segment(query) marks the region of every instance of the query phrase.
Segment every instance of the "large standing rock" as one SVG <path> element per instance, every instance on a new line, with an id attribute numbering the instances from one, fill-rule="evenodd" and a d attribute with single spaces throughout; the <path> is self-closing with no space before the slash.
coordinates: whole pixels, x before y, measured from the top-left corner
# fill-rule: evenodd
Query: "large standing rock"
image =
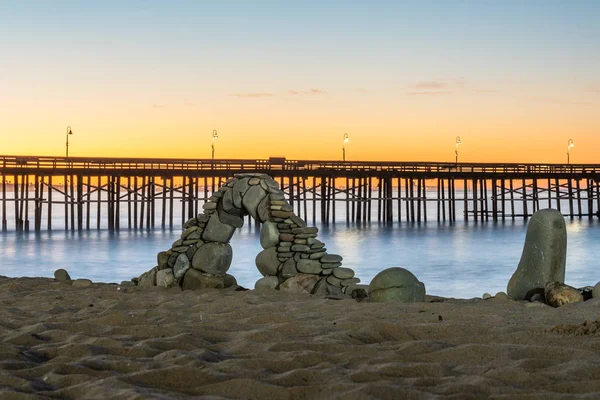
<path id="1" fill-rule="evenodd" d="M 529 223 L 522 255 L 516 271 L 510 279 L 507 288 L 507 294 L 515 300 L 524 300 L 528 292 L 534 289 L 544 288 L 547 283 L 554 282 L 564 283 L 565 275 L 566 253 L 567 243 L 566 228 L 563 216 L 557 210 L 545 209 L 535 212 Z"/>
<path id="2" fill-rule="evenodd" d="M 210 242 L 215 242 L 228 243 L 232 236 L 235 230 L 235 227 L 221 222 L 219 218 L 219 214 L 215 212 L 211 215 L 209 220 L 205 228 L 202 236 L 203 240 Z"/>
<path id="3" fill-rule="evenodd" d="M 197 270 L 214 275 L 224 275 L 230 267 L 232 259 L 232 247 L 227 243 L 210 242 L 204 244 L 196 251 L 192 260 L 192 267 Z"/>
<path id="4" fill-rule="evenodd" d="M 210 288 L 213 289 L 223 289 L 229 286 L 236 284 L 235 278 L 230 275 L 216 276 L 205 274 L 191 267 L 186 273 L 183 279 L 182 286 L 182 290 L 198 290 Z"/>
<path id="5" fill-rule="evenodd" d="M 417 279 L 411 272 L 403 268 L 395 267 L 382 271 L 375 276 L 369 285 L 369 296 L 371 301 L 378 302 L 388 301 L 405 302 L 421 302 L 425 300 L 425 285 Z"/>
<path id="6" fill-rule="evenodd" d="M 160 287 L 164 287 L 168 288 L 172 286 L 175 280 L 173 272 L 171 269 L 167 268 L 168 269 L 159 270 L 156 275 L 156 285 Z"/>
<path id="7" fill-rule="evenodd" d="M 70 281 L 71 279 L 70 275 L 68 273 L 65 269 L 58 269 L 54 272 L 54 276 L 57 281 Z"/>
<path id="8" fill-rule="evenodd" d="M 246 192 L 242 199 L 242 203 L 247 212 L 256 220 L 258 220 L 257 208 L 260 203 L 267 195 L 267 194 L 259 185 L 251 186 Z"/>
<path id="9" fill-rule="evenodd" d="M 265 276 L 257 281 L 255 284 L 255 290 L 275 290 L 279 284 L 279 279 L 275 276 Z"/>
<path id="10" fill-rule="evenodd" d="M 181 253 L 177 258 L 175 264 L 173 268 L 173 273 L 175 278 L 178 279 L 184 276 L 184 275 L 190 267 L 190 264 L 189 259 L 185 253 Z"/>
<path id="11" fill-rule="evenodd" d="M 138 281 L 138 286 L 143 287 L 157 286 L 156 285 L 156 277 L 158 269 L 155 267 L 150 270 L 146 272 L 139 276 Z"/>
<path id="12" fill-rule="evenodd" d="M 260 236 L 260 243 L 264 250 L 265 249 L 279 245 L 279 237 L 280 233 L 275 222 L 269 221 L 264 223 L 261 229 Z"/>

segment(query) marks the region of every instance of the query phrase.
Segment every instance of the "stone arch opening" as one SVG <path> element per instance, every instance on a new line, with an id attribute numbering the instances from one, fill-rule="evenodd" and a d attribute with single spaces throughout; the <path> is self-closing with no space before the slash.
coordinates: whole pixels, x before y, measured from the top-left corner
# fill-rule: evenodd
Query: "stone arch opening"
<path id="1" fill-rule="evenodd" d="M 156 266 L 133 280 L 138 286 L 159 286 L 168 287 L 179 286 L 183 289 L 226 288 L 238 285 L 235 278 L 227 273 L 232 261 L 233 249 L 229 243 L 236 229 L 243 227 L 243 218 L 249 214 L 254 220 L 261 222 L 260 243 L 263 249 L 256 257 L 256 266 L 263 277 L 256 282 L 255 289 L 277 289 L 332 296 L 348 294 L 360 281 L 352 269 L 342 267 L 342 256 L 328 253 L 324 243 L 318 240 L 318 228 L 307 226 L 306 222 L 295 214 L 276 181 L 270 175 L 254 173 L 240 173 L 226 181 L 204 204 L 202 213 L 186 221 L 180 239 L 174 242 L 169 250 L 158 253 Z"/>

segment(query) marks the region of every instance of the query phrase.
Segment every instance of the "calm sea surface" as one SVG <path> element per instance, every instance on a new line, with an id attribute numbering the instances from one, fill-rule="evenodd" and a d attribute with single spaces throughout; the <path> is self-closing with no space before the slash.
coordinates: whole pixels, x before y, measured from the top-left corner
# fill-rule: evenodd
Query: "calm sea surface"
<path id="1" fill-rule="evenodd" d="M 463 221 L 438 223 L 433 221 L 419 223 L 395 222 L 390 227 L 374 222 L 365 225 L 345 223 L 344 203 L 339 202 L 336 223 L 325 226 L 318 223 L 319 239 L 325 243 L 329 253 L 343 255 L 343 265 L 354 269 L 358 277 L 367 285 L 378 272 L 391 267 L 405 267 L 425 283 L 428 294 L 464 298 L 480 296 L 485 292 L 505 291 L 507 282 L 519 263 L 528 224 L 520 219 L 503 223 Z M 133 230 L 123 229 L 118 232 L 110 232 L 106 229 L 75 232 L 61 230 L 21 233 L 14 232 L 14 216 L 8 215 L 9 232 L 0 232 L 0 274 L 7 276 L 51 277 L 56 269 L 65 267 L 73 278 L 85 278 L 105 282 L 120 282 L 139 275 L 156 265 L 156 253 L 169 249 L 182 232 L 180 225 L 174 229 Z M 600 224 L 597 219 L 584 218 L 571 220 L 567 218 L 568 241 L 566 283 L 577 287 L 596 284 L 600 279 L 598 257 L 600 250 Z M 229 272 L 236 277 L 240 285 L 251 289 L 261 276 L 254 263 L 255 256 L 261 251 L 258 228 L 252 222 L 237 230 L 232 239 L 233 261 Z M 57 206 L 53 211 L 53 225 L 58 228 L 64 226 L 63 208 Z M 428 205 L 429 219 L 436 219 L 435 202 Z M 126 217 L 122 216 L 121 227 L 127 226 Z M 463 217 L 459 201 L 457 215 Z M 306 221 L 313 226 L 310 214 Z M 376 218 L 377 212 L 375 207 L 372 214 Z M 93 217 L 91 226 L 96 227 Z"/>

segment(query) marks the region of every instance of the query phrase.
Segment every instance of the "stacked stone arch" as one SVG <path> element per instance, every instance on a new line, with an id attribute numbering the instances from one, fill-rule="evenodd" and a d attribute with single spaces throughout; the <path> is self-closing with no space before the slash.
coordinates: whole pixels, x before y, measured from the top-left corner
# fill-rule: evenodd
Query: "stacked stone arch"
<path id="1" fill-rule="evenodd" d="M 352 269 L 342 267 L 342 256 L 327 253 L 324 243 L 318 240 L 318 228 L 307 226 L 305 221 L 296 215 L 276 181 L 266 174 L 240 173 L 231 178 L 213 194 L 203 206 L 203 212 L 185 222 L 183 234 L 169 249 L 158 254 L 158 265 L 132 281 L 141 286 L 160 286 L 167 287 L 180 286 L 184 289 L 223 288 L 238 286 L 235 278 L 227 273 L 231 263 L 233 252 L 229 243 L 236 228 L 243 227 L 243 218 L 248 215 L 263 224 L 260 233 L 260 244 L 263 249 L 256 257 L 256 266 L 263 276 L 256 284 L 256 289 L 276 289 L 324 295 L 343 295 L 360 282 Z"/>

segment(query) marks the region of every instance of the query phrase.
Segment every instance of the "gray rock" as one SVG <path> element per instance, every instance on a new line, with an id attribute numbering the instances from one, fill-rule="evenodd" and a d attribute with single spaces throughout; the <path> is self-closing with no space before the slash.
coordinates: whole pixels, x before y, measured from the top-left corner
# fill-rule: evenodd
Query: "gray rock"
<path id="1" fill-rule="evenodd" d="M 156 280 L 157 268 L 152 268 L 152 269 L 146 272 L 139 276 L 137 285 L 141 287 L 147 287 L 156 286 Z"/>
<path id="2" fill-rule="evenodd" d="M 312 259 L 318 260 L 319 259 L 325 255 L 326 255 L 326 252 L 322 251 L 321 251 L 314 253 L 310 254 L 309 258 Z"/>
<path id="3" fill-rule="evenodd" d="M 492 295 L 490 293 L 486 292 L 482 295 L 482 299 L 486 300 L 492 298 Z"/>
<path id="4" fill-rule="evenodd" d="M 508 295 L 516 300 L 522 300 L 526 298 L 526 294 L 532 289 L 543 288 L 547 283 L 554 282 L 564 283 L 566 258 L 567 240 L 564 218 L 559 211 L 551 209 L 545 209 L 535 212 L 528 225 L 525 242 L 521 259 L 515 272 L 510 279 L 507 288 Z"/>
<path id="5" fill-rule="evenodd" d="M 235 210 L 238 210 L 239 208 L 234 206 L 233 201 L 233 190 L 230 189 L 225 192 L 222 198 L 220 203 L 222 207 L 225 212 L 230 213 Z"/>
<path id="6" fill-rule="evenodd" d="M 297 274 L 299 272 L 298 271 L 296 267 L 296 260 L 295 262 L 293 258 L 288 258 L 283 264 L 280 274 L 281 278 L 287 279 Z"/>
<path id="7" fill-rule="evenodd" d="M 277 224 L 270 221 L 266 221 L 263 225 L 261 229 L 260 236 L 260 243 L 263 249 L 264 249 L 276 246 L 279 244 L 279 239 L 280 233 L 277 228 Z"/>
<path id="8" fill-rule="evenodd" d="M 268 196 L 265 196 L 261 201 L 257 207 L 257 215 L 260 222 L 265 222 L 270 220 L 271 218 L 270 205 L 270 200 Z"/>
<path id="9" fill-rule="evenodd" d="M 164 287 L 168 288 L 171 287 L 175 280 L 175 278 L 172 270 L 170 269 L 162 269 L 164 270 L 159 270 L 156 275 L 156 285 L 160 287 Z"/>
<path id="10" fill-rule="evenodd" d="M 93 283 L 91 280 L 87 279 L 77 279 L 72 281 L 72 286 L 75 287 L 88 287 L 92 285 Z M 154 272 L 154 276 L 156 274 L 156 270 L 154 269 L 148 272 Z M 144 284 L 139 284 L 139 286 L 148 286 L 150 285 Z"/>
<path id="11" fill-rule="evenodd" d="M 199 229 L 199 227 L 197 226 L 193 226 L 186 229 L 185 230 L 182 234 L 181 237 L 182 240 L 184 240 L 191 234 Z"/>
<path id="12" fill-rule="evenodd" d="M 169 256 L 166 251 L 162 251 L 157 254 L 157 258 L 158 268 L 160 270 L 167 268 L 168 268 L 168 264 Z"/>
<path id="13" fill-rule="evenodd" d="M 345 279 L 341 281 L 341 286 L 344 287 L 352 286 L 357 284 L 360 283 L 360 279 L 355 277 L 351 278 Z M 334 269 L 334 273 L 335 275 L 335 271 Z"/>
<path id="14" fill-rule="evenodd" d="M 183 276 L 190 267 L 190 263 L 189 259 L 185 253 L 181 253 L 177 258 L 175 264 L 173 268 L 173 274 L 176 279 L 183 277 Z"/>
<path id="15" fill-rule="evenodd" d="M 70 281 L 71 279 L 70 275 L 68 273 L 65 269 L 57 269 L 54 273 L 54 278 L 58 281 Z"/>
<path id="16" fill-rule="evenodd" d="M 258 206 L 263 199 L 267 196 L 266 192 L 259 186 L 251 186 L 247 191 L 242 200 L 242 204 L 245 209 L 255 220 L 259 220 L 257 212 Z"/>
<path id="17" fill-rule="evenodd" d="M 252 186 L 253 185 L 259 185 L 261 180 L 261 179 L 257 177 L 252 177 L 248 182 L 248 184 Z"/>
<path id="18" fill-rule="evenodd" d="M 224 275 L 230 267 L 232 259 L 232 248 L 228 243 L 210 242 L 205 244 L 197 250 L 192 261 L 192 266 L 193 268 L 202 272 L 214 275 Z"/>
<path id="19" fill-rule="evenodd" d="M 411 302 L 421 302 L 425 300 L 425 285 L 417 279 L 411 272 L 403 268 L 396 267 L 383 270 L 375 276 L 369 285 L 369 296 L 371 301 L 378 302 L 390 301 L 410 303 Z"/>
<path id="20" fill-rule="evenodd" d="M 344 268 L 340 267 L 341 268 L 335 268 L 333 271 L 333 276 L 340 279 L 344 280 L 345 279 L 349 279 L 354 277 L 355 273 L 352 269 L 348 268 Z"/>
<path id="21" fill-rule="evenodd" d="M 237 181 L 234 186 L 232 190 L 232 198 L 234 206 L 240 209 L 243 207 L 242 203 L 242 199 L 249 187 L 248 182 L 249 178 L 242 178 Z"/>
<path id="22" fill-rule="evenodd" d="M 190 290 L 213 289 L 225 289 L 225 276 L 214 276 L 203 273 L 191 267 L 186 273 L 183 278 L 182 285 L 182 290 Z"/>
<path id="23" fill-rule="evenodd" d="M 553 307 L 559 307 L 569 303 L 582 302 L 584 301 L 581 293 L 574 287 L 557 282 L 551 282 L 545 285 L 545 299 L 547 304 Z"/>
<path id="24" fill-rule="evenodd" d="M 292 233 L 297 234 L 314 234 L 318 233 L 318 228 L 316 227 L 298 227 L 300 228 L 296 228 L 292 229 Z"/>
<path id="25" fill-rule="evenodd" d="M 327 254 L 321 258 L 321 262 L 324 263 L 337 263 L 342 261 L 344 259 L 339 255 L 331 254 Z"/>
<path id="26" fill-rule="evenodd" d="M 593 294 L 593 298 L 600 298 L 600 282 L 599 282 L 593 287 L 592 296 Z"/>
<path id="27" fill-rule="evenodd" d="M 340 287 L 341 285 L 342 279 L 336 278 L 335 276 L 331 275 L 326 278 L 327 283 L 331 285 Z"/>
<path id="28" fill-rule="evenodd" d="M 167 252 L 168 255 L 169 253 L 168 263 L 168 267 L 173 268 L 179 255 L 179 253 L 175 253 L 171 252 L 172 253 Z"/>
<path id="29" fill-rule="evenodd" d="M 292 215 L 290 218 L 294 224 L 295 224 L 299 227 L 306 227 L 307 225 L 307 223 L 301 218 L 295 215 Z"/>
<path id="30" fill-rule="evenodd" d="M 219 218 L 218 213 L 211 214 L 211 216 L 204 230 L 202 237 L 204 241 L 211 242 L 215 242 L 228 243 L 236 229 L 232 226 L 222 223 Z"/>
<path id="31" fill-rule="evenodd" d="M 263 276 L 272 275 L 276 275 L 278 270 L 279 264 L 281 264 L 277 257 L 278 254 L 275 247 L 271 247 L 263 250 L 256 256 L 255 262 L 257 267 L 259 271 Z"/>
<path id="32" fill-rule="evenodd" d="M 292 248 L 291 246 L 292 251 L 304 252 L 310 250 L 310 247 L 306 245 L 299 245 L 295 244 L 297 245 L 292 245 Z"/>
<path id="33" fill-rule="evenodd" d="M 279 279 L 275 276 L 265 276 L 257 281 L 255 284 L 255 290 L 275 290 L 279 284 Z"/>
<path id="34" fill-rule="evenodd" d="M 311 294 L 316 295 L 314 296 L 324 297 L 327 295 L 327 291 L 325 278 L 320 278 L 315 284 L 313 288 L 313 290 Z"/>
<path id="35" fill-rule="evenodd" d="M 322 270 L 321 265 L 321 263 L 316 260 L 304 259 L 300 259 L 297 263 L 296 269 L 300 272 L 306 274 L 320 274 Z"/>
<path id="36" fill-rule="evenodd" d="M 235 228 L 240 228 L 243 226 L 244 222 L 242 217 L 238 215 L 233 214 L 226 211 L 219 205 L 217 209 L 218 216 L 220 221 L 224 224 L 231 226 Z"/>
<path id="37" fill-rule="evenodd" d="M 331 269 L 339 267 L 343 264 L 339 262 L 336 263 L 322 263 L 322 268 L 325 269 Z"/>
<path id="38" fill-rule="evenodd" d="M 290 293 L 300 293 L 311 294 L 316 284 L 320 280 L 320 276 L 309 274 L 297 274 L 283 282 L 279 287 L 279 291 L 284 291 Z"/>
<path id="39" fill-rule="evenodd" d="M 213 201 L 207 201 L 203 206 L 203 210 L 213 210 L 217 208 L 217 203 Z"/>

